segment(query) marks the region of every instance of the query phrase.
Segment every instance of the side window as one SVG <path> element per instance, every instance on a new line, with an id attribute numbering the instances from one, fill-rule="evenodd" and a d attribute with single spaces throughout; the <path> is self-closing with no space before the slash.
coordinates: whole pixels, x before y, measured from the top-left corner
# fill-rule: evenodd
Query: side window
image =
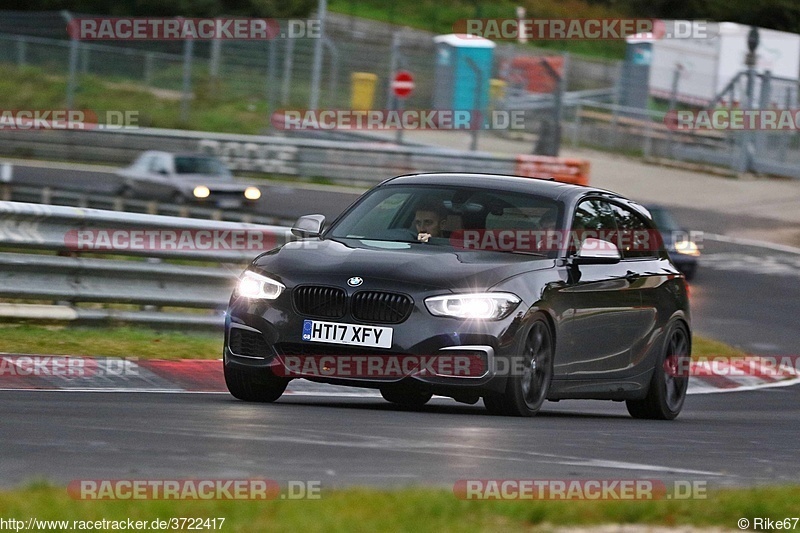
<path id="1" fill-rule="evenodd" d="M 641 216 L 628 208 L 614 204 L 609 204 L 615 216 L 619 232 L 617 244 L 624 259 L 641 258 L 653 258 L 658 257 L 659 244 L 657 232 L 651 229 Z"/>
<path id="2" fill-rule="evenodd" d="M 584 200 L 577 206 L 573 220 L 570 236 L 570 245 L 569 249 L 571 254 L 576 253 L 585 238 L 591 237 L 617 244 L 617 239 L 616 235 L 617 229 L 614 214 L 606 202 L 599 200 Z"/>

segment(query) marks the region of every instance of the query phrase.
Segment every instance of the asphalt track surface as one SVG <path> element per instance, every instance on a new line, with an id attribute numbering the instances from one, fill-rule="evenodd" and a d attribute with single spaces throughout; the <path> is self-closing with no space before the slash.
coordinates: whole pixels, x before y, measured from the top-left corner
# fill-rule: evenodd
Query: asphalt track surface
<path id="1" fill-rule="evenodd" d="M 431 485 L 447 487 L 462 479 L 640 479 L 702 481 L 709 487 L 786 483 L 800 481 L 800 461 L 797 453 L 800 385 L 746 392 L 689 396 L 681 417 L 671 422 L 634 420 L 628 416 L 622 403 L 566 401 L 546 404 L 539 416 L 529 419 L 490 416 L 481 408 L 437 398 L 418 412 L 404 411 L 378 399 L 286 396 L 274 404 L 247 404 L 224 394 L 152 394 L 0 391 L 4 414 L 0 422 L 0 483 L 12 486 L 38 478 L 63 483 L 81 479 L 267 478 L 277 480 L 321 481 L 321 487 Z"/>
<path id="2" fill-rule="evenodd" d="M 0 391 L 4 412 L 0 420 L 0 485 L 12 486 L 39 478 L 65 483 L 75 479 L 163 479 L 192 477 L 239 478 L 255 476 L 281 480 L 320 480 L 323 487 L 354 485 L 396 486 L 414 484 L 449 486 L 460 479 L 622 479 L 699 480 L 711 486 L 800 482 L 800 463 L 796 448 L 800 435 L 800 385 L 745 392 L 690 395 L 680 417 L 671 423 L 630 419 L 622 403 L 566 401 L 546 404 L 542 413 L 532 420 L 488 416 L 480 403 L 472 407 L 437 398 L 418 412 L 405 411 L 376 398 L 289 394 L 273 405 L 245 404 L 225 394 L 160 394 Z M 797 355 L 800 339 L 797 316 L 800 305 L 800 254 L 707 239 L 691 295 L 694 330 L 759 354 Z M 312 211 L 334 216 L 355 198 L 351 194 L 284 190 L 281 201 L 263 205 L 264 214 L 291 217 Z M 722 234 L 730 227 L 770 223 L 681 208 L 675 212 L 686 227 Z M 26 177 L 17 166 L 15 179 Z M 38 179 L 47 178 L 36 168 Z"/>

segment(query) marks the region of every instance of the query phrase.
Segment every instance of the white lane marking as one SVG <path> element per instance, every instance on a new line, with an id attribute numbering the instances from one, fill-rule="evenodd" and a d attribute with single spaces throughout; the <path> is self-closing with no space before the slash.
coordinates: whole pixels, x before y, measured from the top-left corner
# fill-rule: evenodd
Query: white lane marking
<path id="1" fill-rule="evenodd" d="M 675 468 L 657 465 L 652 465 L 609 460 L 592 459 L 583 461 L 559 461 L 558 464 L 574 466 L 605 468 L 629 470 L 634 470 L 689 474 L 696 475 L 724 476 L 724 473 L 689 469 Z"/>
<path id="2" fill-rule="evenodd" d="M 703 238 L 705 239 L 722 242 L 757 247 L 769 249 L 800 255 L 800 248 L 787 245 L 783 245 L 766 241 L 763 241 L 752 239 L 733 237 L 721 234 L 707 233 L 703 232 Z"/>
<path id="3" fill-rule="evenodd" d="M 703 255 L 700 259 L 700 265 L 705 268 L 727 271 L 745 271 L 757 274 L 770 275 L 779 275 L 800 276 L 800 258 L 771 255 L 754 256 L 728 252 Z"/>

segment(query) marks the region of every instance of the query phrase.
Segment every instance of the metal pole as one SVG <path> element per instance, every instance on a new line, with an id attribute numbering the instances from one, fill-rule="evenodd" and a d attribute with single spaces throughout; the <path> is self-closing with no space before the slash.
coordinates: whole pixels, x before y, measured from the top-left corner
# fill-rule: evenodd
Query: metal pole
<path id="1" fill-rule="evenodd" d="M 394 109 L 396 102 L 392 88 L 391 83 L 397 70 L 398 56 L 400 44 L 400 37 L 399 33 L 395 32 L 392 37 L 392 43 L 390 53 L 390 57 L 388 79 L 387 90 L 386 109 Z"/>
<path id="2" fill-rule="evenodd" d="M 314 47 L 314 52 L 312 69 L 311 90 L 309 104 L 309 110 L 318 110 L 322 62 L 323 44 L 325 20 L 327 9 L 327 0 L 318 0 L 318 16 L 320 20 L 320 33 Z"/>
<path id="3" fill-rule="evenodd" d="M 324 40 L 324 45 L 328 50 L 331 59 L 329 85 L 329 96 L 332 107 L 336 107 L 335 97 L 336 97 L 338 81 L 339 57 L 339 53 L 332 40 L 331 40 L 326 37 Z"/>
<path id="4" fill-rule="evenodd" d="M 286 41 L 286 46 L 284 60 L 284 64 L 282 84 L 282 96 L 281 101 L 282 105 L 287 105 L 288 102 L 292 75 L 293 61 L 294 45 L 295 41 L 292 37 L 287 37 Z"/>
<path id="5" fill-rule="evenodd" d="M 191 76 L 193 45 L 193 39 L 189 38 L 184 41 L 183 75 L 182 92 L 182 96 L 180 110 L 180 120 L 185 123 L 188 122 L 191 93 Z"/>
<path id="6" fill-rule="evenodd" d="M 476 83 L 473 101 L 473 110 L 471 111 L 471 132 L 470 151 L 477 151 L 479 130 L 483 127 L 483 121 L 481 105 L 481 95 L 483 84 L 483 75 L 479 68 L 472 58 L 466 57 L 466 62 L 475 75 Z M 475 112 L 478 116 L 472 116 Z"/>
<path id="7" fill-rule="evenodd" d="M 221 47 L 222 41 L 219 39 L 213 39 L 211 43 L 210 63 L 209 68 L 209 72 L 210 76 L 213 80 L 217 80 L 219 76 L 219 71 L 221 51 Z"/>
<path id="8" fill-rule="evenodd" d="M 276 49 L 277 44 L 276 39 L 273 39 L 268 42 L 268 57 L 267 80 L 266 93 L 268 112 L 271 115 L 275 110 L 275 102 L 277 94 L 278 81 L 276 77 L 276 64 L 277 60 Z"/>
<path id="9" fill-rule="evenodd" d="M 150 86 L 152 84 L 153 64 L 153 53 L 148 51 L 145 55 L 144 70 L 144 82 L 146 86 Z"/>
<path id="10" fill-rule="evenodd" d="M 71 109 L 74 104 L 74 99 L 77 82 L 77 72 L 79 52 L 79 42 L 76 37 L 73 36 L 70 41 L 69 68 L 66 101 L 66 105 L 67 109 Z M 61 12 L 68 25 L 73 17 L 68 11 L 65 10 Z"/>
<path id="11" fill-rule="evenodd" d="M 683 68 L 681 64 L 677 64 L 673 76 L 673 77 L 668 110 L 668 114 L 674 112 L 677 104 L 677 98 L 681 73 Z M 674 138 L 673 131 L 671 130 L 667 134 L 668 140 L 667 147 L 670 157 L 674 157 Z"/>

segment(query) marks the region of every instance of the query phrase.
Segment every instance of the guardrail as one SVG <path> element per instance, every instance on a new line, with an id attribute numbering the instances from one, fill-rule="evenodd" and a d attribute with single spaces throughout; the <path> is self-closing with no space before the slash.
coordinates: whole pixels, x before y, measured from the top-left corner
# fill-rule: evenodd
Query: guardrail
<path id="1" fill-rule="evenodd" d="M 13 202 L 0 202 L 0 299 L 0 317 L 60 321 L 101 321 L 116 320 L 165 326 L 222 326 L 225 306 L 244 265 L 260 253 L 290 240 L 292 235 L 287 227 L 194 219 Z"/>
<path id="2" fill-rule="evenodd" d="M 321 177 L 344 183 L 370 186 L 396 175 L 417 172 L 480 172 L 514 174 L 517 170 L 517 156 L 510 154 L 495 154 L 416 145 L 408 146 L 384 142 L 359 142 L 215 133 L 146 128 L 136 129 L 102 129 L 81 130 L 0 130 L 0 155 L 67 161 L 96 162 L 126 165 L 142 152 L 148 150 L 162 150 L 174 152 L 201 152 L 218 156 L 234 171 L 309 177 Z"/>
<path id="3" fill-rule="evenodd" d="M 81 192 L 48 187 L 23 185 L 12 182 L 3 183 L 0 179 L 0 200 L 7 201 L 60 205 L 156 215 L 164 215 L 211 220 L 241 222 L 268 225 L 289 226 L 295 220 L 260 215 L 241 210 L 227 210 L 182 204 L 174 204 L 163 202 L 125 198 L 113 195 Z"/>

